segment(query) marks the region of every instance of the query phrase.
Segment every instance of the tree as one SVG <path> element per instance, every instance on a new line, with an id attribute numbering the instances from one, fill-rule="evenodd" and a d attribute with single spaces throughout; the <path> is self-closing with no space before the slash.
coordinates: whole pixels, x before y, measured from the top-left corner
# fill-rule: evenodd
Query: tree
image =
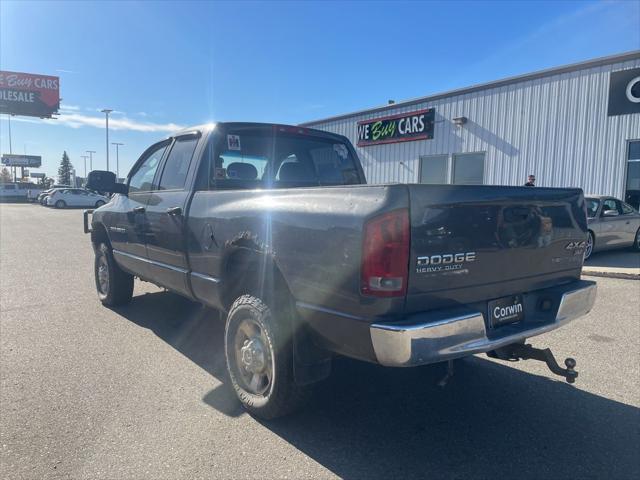
<path id="1" fill-rule="evenodd" d="M 46 177 L 42 177 L 38 183 L 39 186 L 46 189 L 50 188 L 51 184 L 55 183 L 54 182 L 54 180 L 52 178 L 48 177 L 44 176 Z"/>
<path id="2" fill-rule="evenodd" d="M 64 185 L 71 185 L 71 174 L 73 167 L 70 161 L 66 151 L 64 151 L 60 165 L 58 171 L 58 183 Z"/>
<path id="3" fill-rule="evenodd" d="M 0 172 L 0 182 L 3 183 L 7 183 L 12 181 L 12 176 L 10 172 L 7 168 L 8 167 L 3 167 L 1 171 Z"/>

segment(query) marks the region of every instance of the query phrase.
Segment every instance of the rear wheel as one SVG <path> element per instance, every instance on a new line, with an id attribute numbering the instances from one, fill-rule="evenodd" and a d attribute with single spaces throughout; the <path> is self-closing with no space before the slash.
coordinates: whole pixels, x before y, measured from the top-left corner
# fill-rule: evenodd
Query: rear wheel
<path id="1" fill-rule="evenodd" d="M 594 245 L 595 241 L 593 233 L 589 230 L 588 235 L 587 243 L 585 248 L 584 259 L 585 260 L 589 259 L 593 252 Z"/>
<path id="2" fill-rule="evenodd" d="M 275 317 L 270 307 L 259 298 L 249 295 L 244 295 L 235 300 L 228 314 L 225 332 L 225 351 L 227 367 L 233 387 L 240 401 L 251 414 L 266 419 L 270 419 L 286 415 L 298 408 L 306 399 L 309 389 L 298 386 L 295 382 L 293 374 L 293 352 L 290 331 L 290 319 L 284 311 Z"/>
<path id="3" fill-rule="evenodd" d="M 55 207 L 59 209 L 64 208 L 66 208 L 66 202 L 62 201 L 64 200 L 60 200 L 55 203 Z"/>
<path id="4" fill-rule="evenodd" d="M 106 243 L 100 243 L 96 249 L 94 266 L 95 274 L 95 282 L 99 298 L 103 305 L 110 306 L 117 306 L 129 303 L 132 297 L 134 285 L 134 277 L 120 269 L 114 260 L 111 248 Z"/>
<path id="5" fill-rule="evenodd" d="M 640 251 L 640 228 L 636 231 L 635 240 L 633 245 L 633 249 L 636 251 Z"/>

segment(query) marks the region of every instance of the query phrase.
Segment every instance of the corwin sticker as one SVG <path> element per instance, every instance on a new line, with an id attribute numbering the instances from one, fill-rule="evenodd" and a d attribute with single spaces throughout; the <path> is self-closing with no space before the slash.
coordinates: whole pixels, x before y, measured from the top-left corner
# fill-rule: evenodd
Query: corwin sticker
<path id="1" fill-rule="evenodd" d="M 492 312 L 495 319 L 499 321 L 503 321 L 515 318 L 521 313 L 523 312 L 522 302 L 517 302 L 517 303 L 503 307 L 496 306 Z"/>

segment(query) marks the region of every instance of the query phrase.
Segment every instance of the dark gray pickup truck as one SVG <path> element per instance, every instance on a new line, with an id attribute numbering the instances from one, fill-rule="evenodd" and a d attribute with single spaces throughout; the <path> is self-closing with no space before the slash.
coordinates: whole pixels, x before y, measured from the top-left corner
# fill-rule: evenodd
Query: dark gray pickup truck
<path id="1" fill-rule="evenodd" d="M 541 350 L 524 343 L 526 339 L 559 327 L 589 312 L 595 302 L 596 283 L 580 280 L 587 233 L 583 191 L 575 189 L 400 184 L 366 185 L 363 169 L 350 142 L 343 136 L 300 127 L 251 123 L 219 123 L 183 131 L 149 147 L 131 169 L 126 184 L 116 184 L 113 172 L 95 171 L 89 175 L 90 189 L 116 193 L 108 204 L 85 214 L 85 227 L 95 248 L 95 281 L 101 302 L 109 307 L 131 302 L 135 276 L 226 313 L 225 346 L 229 376 L 240 400 L 250 412 L 269 419 L 289 412 L 309 394 L 311 385 L 330 374 L 332 355 L 339 354 L 388 366 L 403 367 L 450 361 L 459 358 L 482 352 L 503 360 L 538 359 L 571 383 L 576 378 L 575 361 L 567 358 L 562 369 L 548 349 Z"/>

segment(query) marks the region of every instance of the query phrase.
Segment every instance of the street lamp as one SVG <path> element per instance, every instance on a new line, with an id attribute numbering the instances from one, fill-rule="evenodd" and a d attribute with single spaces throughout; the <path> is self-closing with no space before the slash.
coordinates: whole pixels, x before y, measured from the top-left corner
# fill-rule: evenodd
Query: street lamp
<path id="1" fill-rule="evenodd" d="M 124 144 L 125 143 L 112 142 L 112 144 L 116 146 L 116 180 L 120 179 L 119 178 L 119 146 L 123 146 Z"/>
<path id="2" fill-rule="evenodd" d="M 109 114 L 114 110 L 110 109 L 104 109 L 100 112 L 105 113 L 106 123 L 106 170 L 109 171 Z"/>
<path id="3" fill-rule="evenodd" d="M 92 171 L 93 170 L 92 165 L 92 154 L 96 153 L 96 151 L 90 151 L 88 150 L 85 152 L 89 153 L 90 163 L 90 171 Z"/>
<path id="4" fill-rule="evenodd" d="M 85 183 L 86 181 L 87 176 L 86 161 L 88 157 L 89 159 L 89 156 L 87 155 L 82 155 L 79 157 L 83 158 L 84 162 L 84 173 Z"/>

